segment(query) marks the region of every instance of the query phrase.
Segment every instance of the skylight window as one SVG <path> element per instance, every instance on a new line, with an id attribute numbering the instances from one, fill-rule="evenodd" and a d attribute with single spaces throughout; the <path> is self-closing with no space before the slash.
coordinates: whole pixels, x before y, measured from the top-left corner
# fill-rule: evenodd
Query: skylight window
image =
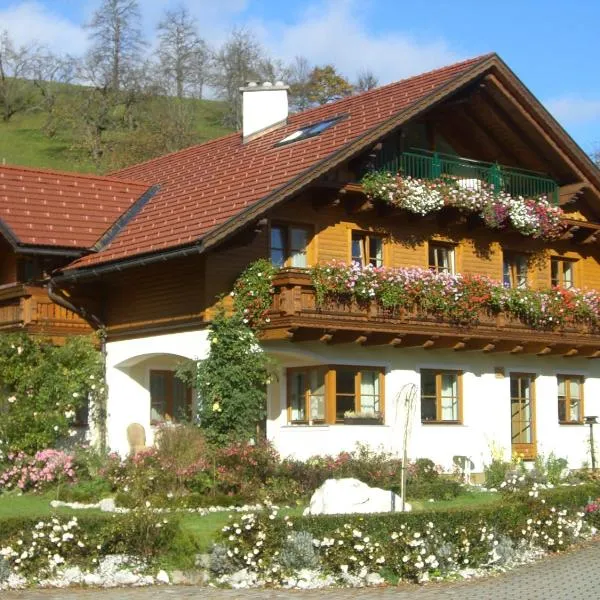
<path id="1" fill-rule="evenodd" d="M 287 136 L 275 144 L 276 147 L 316 136 L 320 134 L 334 125 L 346 117 L 348 115 L 342 115 L 337 117 L 329 119 L 316 123 L 310 125 L 297 130 Z"/>

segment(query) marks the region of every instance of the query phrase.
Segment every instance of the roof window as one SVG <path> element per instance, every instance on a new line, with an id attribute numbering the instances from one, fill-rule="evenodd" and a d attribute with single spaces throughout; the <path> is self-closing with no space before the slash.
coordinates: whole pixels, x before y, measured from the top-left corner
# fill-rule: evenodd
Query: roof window
<path id="1" fill-rule="evenodd" d="M 347 117 L 347 115 L 342 115 L 312 124 L 297 130 L 287 136 L 275 144 L 275 147 L 284 145 L 319 135 L 324 131 L 328 129 Z"/>

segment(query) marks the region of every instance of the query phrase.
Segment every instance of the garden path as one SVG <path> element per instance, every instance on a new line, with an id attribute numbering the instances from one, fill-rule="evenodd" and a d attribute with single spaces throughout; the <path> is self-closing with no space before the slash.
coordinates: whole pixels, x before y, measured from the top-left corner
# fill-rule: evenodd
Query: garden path
<path id="1" fill-rule="evenodd" d="M 235 599 L 252 600 L 363 600 L 385 599 L 404 600 L 445 600 L 449 599 L 476 600 L 586 600 L 600 597 L 600 540 L 576 550 L 547 558 L 532 565 L 521 567 L 505 574 L 480 580 L 456 583 L 431 584 L 423 586 L 407 585 L 396 588 L 346 589 L 301 591 L 265 590 L 224 590 L 209 588 L 181 587 L 165 587 L 101 590 L 40 590 L 2 593 L 2 600 L 190 600 L 231 600 Z"/>

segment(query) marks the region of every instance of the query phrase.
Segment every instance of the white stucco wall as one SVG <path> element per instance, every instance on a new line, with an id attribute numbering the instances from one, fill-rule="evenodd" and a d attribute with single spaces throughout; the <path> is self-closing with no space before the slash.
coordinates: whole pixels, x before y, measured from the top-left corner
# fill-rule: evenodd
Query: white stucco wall
<path id="1" fill-rule="evenodd" d="M 129 450 L 126 432 L 130 423 L 139 423 L 145 428 L 147 444 L 153 444 L 153 429 L 150 424 L 150 392 L 149 387 L 150 369 L 167 369 L 174 370 L 181 359 L 197 359 L 206 357 L 209 349 L 208 330 L 200 330 L 153 336 L 107 343 L 107 363 L 106 367 L 108 391 L 107 412 L 107 444 L 110 449 L 126 456 Z"/>
<path id="2" fill-rule="evenodd" d="M 577 468 L 589 459 L 588 442 L 589 428 L 583 425 L 559 425 L 558 418 L 556 373 L 585 376 L 584 405 L 585 414 L 600 414 L 600 373 L 594 360 L 557 357 L 551 358 L 475 352 L 429 351 L 415 348 L 403 349 L 380 347 L 361 348 L 354 345 L 295 344 L 283 343 L 269 343 L 267 349 L 280 361 L 279 380 L 270 386 L 267 434 L 283 455 L 304 458 L 318 454 L 335 454 L 343 450 L 352 450 L 358 441 L 401 455 L 404 416 L 398 408 L 401 389 L 408 383 L 420 384 L 420 369 L 429 368 L 455 369 L 463 371 L 463 424 L 421 424 L 419 396 L 412 416 L 409 454 L 411 458 L 427 457 L 450 470 L 453 466 L 452 456 L 468 456 L 479 472 L 490 459 L 492 448 L 503 451 L 507 459 L 511 457 L 510 372 L 528 372 L 536 375 L 536 432 L 538 453 L 546 455 L 553 451 L 558 457 L 567 457 L 571 467 Z M 287 425 L 285 368 L 310 364 L 341 364 L 385 367 L 385 426 L 362 426 L 332 425 L 313 427 Z M 504 370 L 504 378 L 496 375 L 497 369 Z"/>
<path id="3" fill-rule="evenodd" d="M 568 457 L 570 466 L 576 468 L 589 459 L 588 444 L 589 428 L 583 425 L 559 425 L 558 420 L 556 373 L 585 376 L 584 407 L 585 415 L 600 415 L 600 372 L 595 361 L 585 359 L 468 352 L 436 351 L 345 345 L 329 346 L 319 343 L 272 342 L 264 348 L 278 361 L 278 378 L 269 386 L 267 434 L 282 455 L 304 458 L 319 454 L 336 454 L 343 450 L 353 450 L 358 442 L 400 455 L 405 414 L 399 406 L 401 389 L 408 384 L 420 385 L 419 370 L 427 367 L 463 370 L 463 424 L 421 424 L 418 393 L 412 415 L 409 454 L 411 458 L 427 457 L 450 470 L 453 466 L 452 456 L 468 456 L 474 463 L 476 471 L 481 471 L 490 458 L 492 447 L 503 451 L 507 460 L 511 454 L 510 397 L 510 372 L 526 372 L 536 374 L 536 432 L 538 453 Z M 334 425 L 300 426 L 287 424 L 285 368 L 312 364 L 345 364 L 383 367 L 385 371 L 385 424 L 381 426 Z M 108 446 L 122 454 L 128 453 L 126 430 L 130 423 L 139 423 L 146 429 L 148 445 L 154 441 L 150 421 L 149 373 L 151 369 L 173 369 L 181 358 L 204 358 L 209 350 L 207 329 L 112 342 L 107 344 L 108 422 Z M 504 378 L 495 374 L 499 369 L 504 371 Z"/>

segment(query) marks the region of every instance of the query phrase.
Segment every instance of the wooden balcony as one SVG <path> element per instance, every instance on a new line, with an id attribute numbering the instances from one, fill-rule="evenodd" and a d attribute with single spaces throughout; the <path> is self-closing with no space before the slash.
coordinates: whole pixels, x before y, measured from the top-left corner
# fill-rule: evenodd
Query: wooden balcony
<path id="1" fill-rule="evenodd" d="M 552 355 L 570 357 L 600 358 L 600 335 L 583 326 L 553 331 L 535 329 L 508 315 L 483 313 L 478 316 L 478 325 L 461 326 L 440 320 L 434 315 L 413 311 L 392 311 L 384 309 L 374 301 L 367 306 L 354 303 L 329 302 L 324 306 L 318 306 L 310 274 L 303 270 L 289 269 L 280 272 L 273 281 L 275 291 L 273 304 L 268 316 L 269 320 L 262 333 L 262 340 L 318 341 L 329 344 L 352 343 L 363 346 L 382 345 L 397 347 L 420 347 L 427 350 L 446 349 L 457 351 L 481 351 L 486 353 L 505 352 L 516 354 Z"/>
<path id="2" fill-rule="evenodd" d="M 0 286 L 0 331 L 14 332 L 21 331 L 46 336 L 59 341 L 67 336 L 77 334 L 90 334 L 92 330 L 88 324 L 76 314 L 54 303 L 50 300 L 44 287 L 14 283 Z"/>

